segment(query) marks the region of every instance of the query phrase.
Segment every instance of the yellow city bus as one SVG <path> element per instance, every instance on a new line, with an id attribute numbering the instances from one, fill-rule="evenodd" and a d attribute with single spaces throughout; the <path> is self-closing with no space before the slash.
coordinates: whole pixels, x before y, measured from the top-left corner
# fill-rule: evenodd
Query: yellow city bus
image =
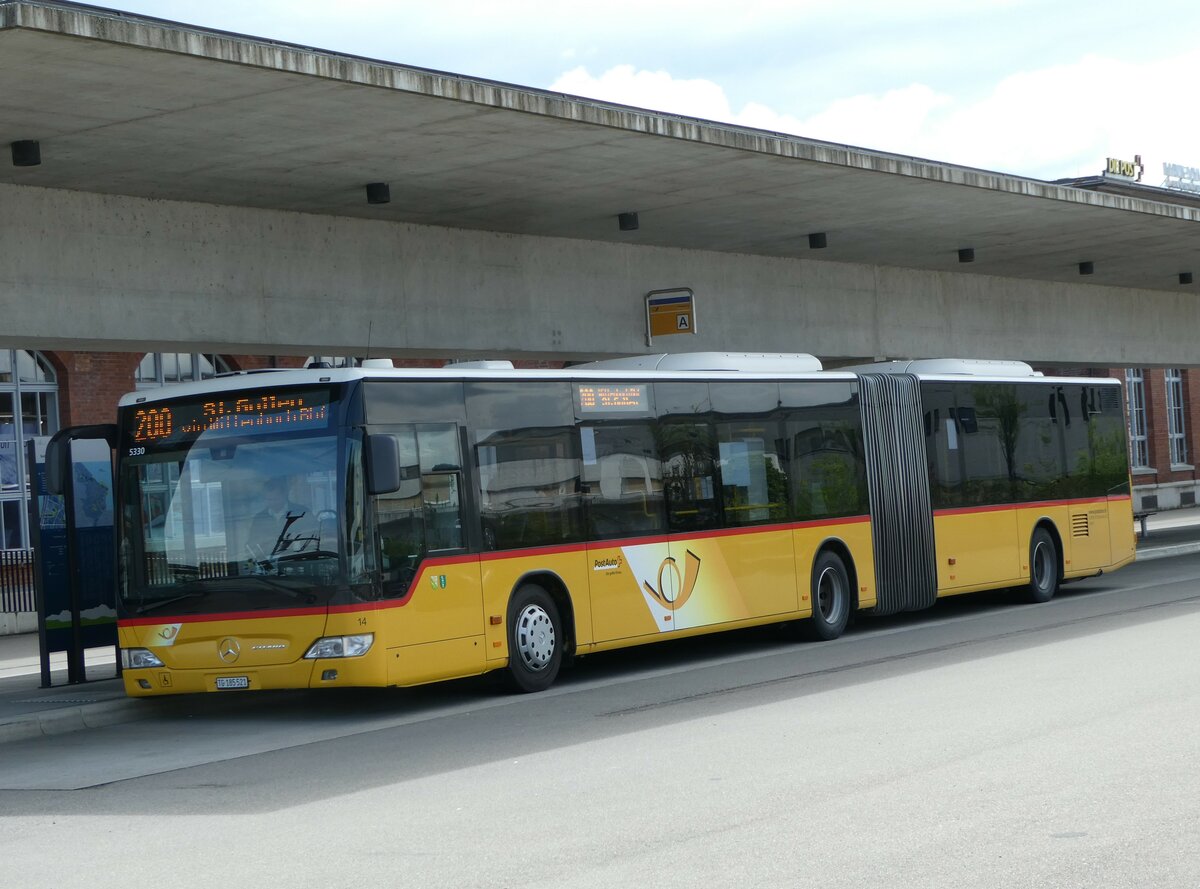
<path id="1" fill-rule="evenodd" d="M 929 607 L 939 596 L 1016 586 L 1032 601 L 1047 601 L 1064 580 L 1100 574 L 1133 561 L 1134 542 L 1121 388 L 1113 380 L 1045 378 L 1019 362 L 925 361 L 826 372 L 812 356 L 698 353 L 614 360 L 551 371 L 463 365 L 413 371 L 374 366 L 251 373 L 127 395 L 120 401 L 117 442 L 119 635 L 125 687 L 131 696 L 246 689 L 411 685 L 504 669 L 519 691 L 544 690 L 570 657 L 664 639 L 770 623 L 795 623 L 812 639 L 835 639 L 856 611 L 884 614 Z"/>

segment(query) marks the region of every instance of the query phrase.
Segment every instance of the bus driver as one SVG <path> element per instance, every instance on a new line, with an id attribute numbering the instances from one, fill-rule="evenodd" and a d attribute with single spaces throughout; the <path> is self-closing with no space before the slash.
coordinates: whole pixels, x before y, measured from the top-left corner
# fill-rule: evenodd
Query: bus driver
<path id="1" fill-rule="evenodd" d="M 264 508 L 253 516 L 248 539 L 248 545 L 256 561 L 262 561 L 287 551 L 290 543 L 302 532 L 299 524 L 307 512 L 305 507 L 289 499 L 287 477 L 276 476 L 267 479 L 263 487 Z"/>

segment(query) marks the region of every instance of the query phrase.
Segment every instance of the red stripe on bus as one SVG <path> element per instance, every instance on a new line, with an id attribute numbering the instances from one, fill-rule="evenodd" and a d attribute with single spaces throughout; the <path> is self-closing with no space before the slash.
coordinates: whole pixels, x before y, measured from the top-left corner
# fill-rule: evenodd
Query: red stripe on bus
<path id="1" fill-rule="evenodd" d="M 410 601 L 431 568 L 473 562 L 491 562 L 509 559 L 579 552 L 586 552 L 588 548 L 610 548 L 732 536 L 756 533 L 785 531 L 869 522 L 869 515 L 844 517 L 682 534 L 617 539 L 559 546 L 508 550 L 489 553 L 429 557 L 421 562 L 412 584 L 403 597 L 370 602 L 312 608 L 280 609 L 185 615 L 165 614 L 159 617 L 124 618 L 118 621 L 118 627 L 148 626 L 169 623 L 193 623 L 251 619 L 268 619 L 354 613 L 403 607 Z"/>
<path id="2" fill-rule="evenodd" d="M 157 617 L 147 617 L 125 618 L 118 620 L 118 627 L 156 625 L 170 623 L 191 623 L 264 618 L 295 617 L 325 615 L 329 612 L 327 606 L 290 609 L 276 609 L 256 611 L 223 612 L 219 613 L 179 615 L 167 614 Z"/>

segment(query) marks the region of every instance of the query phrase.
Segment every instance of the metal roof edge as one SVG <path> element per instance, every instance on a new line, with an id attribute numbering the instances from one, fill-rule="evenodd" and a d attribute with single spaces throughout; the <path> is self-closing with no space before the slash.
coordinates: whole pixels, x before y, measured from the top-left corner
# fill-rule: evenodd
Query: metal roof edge
<path id="1" fill-rule="evenodd" d="M 26 29 L 249 66 L 428 96 L 723 148 L 928 181 L 1200 222 L 1200 209 L 1098 192 L 1026 177 L 720 122 L 662 112 L 327 50 L 61 0 L 0 0 L 0 27 Z"/>

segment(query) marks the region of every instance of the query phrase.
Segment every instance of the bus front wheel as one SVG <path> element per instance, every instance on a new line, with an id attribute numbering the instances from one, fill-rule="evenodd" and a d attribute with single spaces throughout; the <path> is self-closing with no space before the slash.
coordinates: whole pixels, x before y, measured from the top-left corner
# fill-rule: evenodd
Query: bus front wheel
<path id="1" fill-rule="evenodd" d="M 1060 581 L 1058 550 L 1053 538 L 1045 528 L 1038 527 L 1032 535 L 1030 545 L 1030 579 L 1027 591 L 1028 601 L 1035 603 L 1043 603 L 1048 601 L 1056 594 Z"/>
<path id="2" fill-rule="evenodd" d="M 554 681 L 561 667 L 564 637 L 558 609 L 549 593 L 540 586 L 529 584 L 521 587 L 511 599 L 508 611 L 509 660 L 508 677 L 513 687 L 519 692 L 537 692 L 548 688 Z"/>
<path id="3" fill-rule="evenodd" d="M 838 638 L 846 628 L 851 608 L 851 592 L 848 573 L 840 557 L 833 552 L 824 551 L 815 560 L 812 571 L 811 588 L 812 616 L 803 623 L 804 635 L 813 640 L 826 641 Z"/>

